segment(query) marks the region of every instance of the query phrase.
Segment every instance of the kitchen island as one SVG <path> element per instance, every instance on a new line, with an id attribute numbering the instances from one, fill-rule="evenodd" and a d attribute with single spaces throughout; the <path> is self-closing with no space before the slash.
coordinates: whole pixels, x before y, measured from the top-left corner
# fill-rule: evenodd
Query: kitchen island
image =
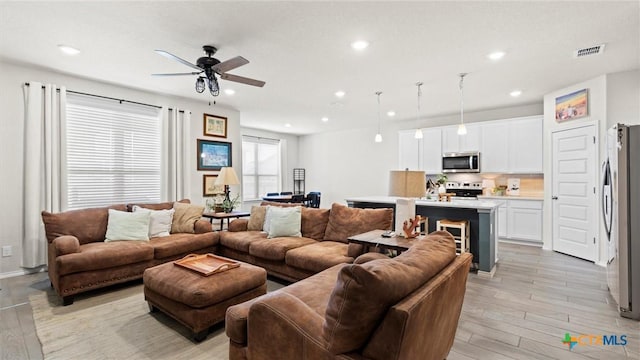
<path id="1" fill-rule="evenodd" d="M 454 200 L 450 202 L 441 202 L 430 200 L 415 200 L 416 206 L 415 214 L 429 218 L 428 232 L 435 231 L 436 222 L 441 219 L 470 220 L 470 251 L 473 255 L 473 261 L 478 267 L 478 274 L 492 277 L 495 271 L 495 263 L 497 259 L 497 240 L 498 218 L 497 214 L 498 204 L 491 201 L 481 200 Z M 358 208 L 394 208 L 394 225 L 395 223 L 395 205 L 398 197 L 384 196 L 371 196 L 367 197 L 354 197 L 346 199 L 348 206 Z"/>

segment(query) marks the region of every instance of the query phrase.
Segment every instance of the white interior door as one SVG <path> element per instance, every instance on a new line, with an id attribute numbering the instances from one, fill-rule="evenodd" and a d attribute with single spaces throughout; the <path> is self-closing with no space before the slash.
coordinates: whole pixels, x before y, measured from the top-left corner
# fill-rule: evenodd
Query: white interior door
<path id="1" fill-rule="evenodd" d="M 552 214 L 553 250 L 591 261 L 596 261 L 596 222 L 600 220 L 597 216 L 596 175 L 596 130 L 594 125 L 582 127 L 554 132 L 552 136 L 552 154 L 553 160 L 552 169 Z"/>

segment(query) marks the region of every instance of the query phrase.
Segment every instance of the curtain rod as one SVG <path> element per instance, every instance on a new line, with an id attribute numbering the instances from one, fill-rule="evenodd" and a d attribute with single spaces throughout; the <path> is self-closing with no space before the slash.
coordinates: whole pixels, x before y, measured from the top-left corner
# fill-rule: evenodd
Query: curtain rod
<path id="1" fill-rule="evenodd" d="M 81 92 L 71 90 L 67 90 L 68 93 L 70 93 L 82 95 L 95 97 L 105 99 L 117 101 L 121 103 L 124 102 L 140 105 L 152 107 L 160 109 L 163 107 L 161 106 L 160 106 L 149 104 L 133 101 L 123 99 L 119 99 L 111 97 L 104 96 Z M 27 86 L 31 86 L 29 82 L 25 82 L 26 87 Z M 180 113 L 184 113 L 184 110 L 179 110 Z M 60 91 L 60 89 L 56 87 L 56 91 Z M 42 88 L 45 89 L 45 85 L 42 85 Z M 173 110 L 173 108 L 168 108 L 169 110 Z"/>
<path id="2" fill-rule="evenodd" d="M 272 138 L 262 137 L 250 135 L 242 135 L 242 137 L 255 138 L 253 139 L 264 140 L 281 141 L 281 139 L 276 139 Z"/>

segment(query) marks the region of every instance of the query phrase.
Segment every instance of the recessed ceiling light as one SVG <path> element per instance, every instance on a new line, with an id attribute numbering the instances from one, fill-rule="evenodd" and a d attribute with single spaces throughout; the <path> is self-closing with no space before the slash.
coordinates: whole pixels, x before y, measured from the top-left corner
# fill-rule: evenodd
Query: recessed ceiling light
<path id="1" fill-rule="evenodd" d="M 67 55 L 76 55 L 80 53 L 80 50 L 77 49 L 70 46 L 60 44 L 58 47 L 60 51 Z"/>
<path id="2" fill-rule="evenodd" d="M 344 91 L 340 90 L 336 92 L 335 91 L 335 96 L 341 98 L 345 96 L 347 94 Z"/>
<path id="3" fill-rule="evenodd" d="M 290 128 L 292 125 L 290 123 L 286 123 L 284 126 L 288 128 Z"/>
<path id="4" fill-rule="evenodd" d="M 351 46 L 354 50 L 361 51 L 365 49 L 369 46 L 369 43 L 367 41 L 361 40 L 357 40 L 359 41 L 353 41 L 355 42 L 351 43 Z"/>
<path id="5" fill-rule="evenodd" d="M 320 119 L 324 122 L 328 122 L 329 120 L 329 118 L 327 117 L 323 117 Z"/>
<path id="6" fill-rule="evenodd" d="M 517 97 L 521 95 L 522 93 L 522 91 L 520 90 L 515 90 L 510 92 L 510 96 L 515 97 Z"/>
<path id="7" fill-rule="evenodd" d="M 396 115 L 395 111 L 388 111 L 387 114 L 387 116 L 392 117 Z"/>
<path id="8" fill-rule="evenodd" d="M 498 60 L 504 57 L 506 53 L 501 51 L 495 51 L 497 52 L 490 53 L 487 57 L 492 60 Z"/>
<path id="9" fill-rule="evenodd" d="M 224 90 L 225 94 L 229 95 L 233 95 L 235 94 L 235 90 L 231 89 L 226 89 Z"/>

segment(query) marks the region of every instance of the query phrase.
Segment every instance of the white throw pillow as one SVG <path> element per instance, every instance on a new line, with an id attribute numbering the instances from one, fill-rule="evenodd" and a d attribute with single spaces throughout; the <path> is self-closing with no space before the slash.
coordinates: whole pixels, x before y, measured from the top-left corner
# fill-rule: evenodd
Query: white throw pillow
<path id="1" fill-rule="evenodd" d="M 175 211 L 174 209 L 162 210 L 155 210 L 149 209 L 134 205 L 133 208 L 133 212 L 150 212 L 150 220 L 148 234 L 149 238 L 169 236 L 172 222 Z"/>
<path id="2" fill-rule="evenodd" d="M 148 241 L 149 239 L 148 235 L 150 218 L 150 212 L 129 212 L 119 211 L 112 209 L 108 209 L 108 222 L 105 242 L 127 240 L 137 240 Z"/>
<path id="3" fill-rule="evenodd" d="M 301 237 L 301 212 L 292 212 L 286 216 L 273 218 L 270 225 L 270 229 L 268 234 L 268 238 L 285 237 Z"/>
<path id="4" fill-rule="evenodd" d="M 269 206 L 266 211 L 265 219 L 265 223 L 262 229 L 269 234 L 267 238 L 271 238 L 281 236 L 301 236 L 300 232 L 301 226 L 301 207 L 285 207 Z M 271 228 L 275 226 L 275 230 Z"/>

